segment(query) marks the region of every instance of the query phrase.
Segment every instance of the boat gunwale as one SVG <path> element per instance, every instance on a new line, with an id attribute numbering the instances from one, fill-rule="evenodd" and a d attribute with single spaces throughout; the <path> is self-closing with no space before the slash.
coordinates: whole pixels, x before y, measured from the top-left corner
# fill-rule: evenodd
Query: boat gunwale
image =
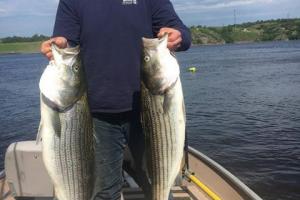
<path id="1" fill-rule="evenodd" d="M 215 172 L 220 176 L 227 182 L 229 183 L 229 185 L 239 192 L 239 193 L 243 198 L 251 200 L 262 200 L 262 198 L 260 197 L 252 190 L 245 184 L 235 176 L 215 161 L 210 158 L 204 154 L 200 152 L 194 148 L 190 146 L 188 148 L 188 152 L 195 157 L 200 160 L 208 166 Z"/>

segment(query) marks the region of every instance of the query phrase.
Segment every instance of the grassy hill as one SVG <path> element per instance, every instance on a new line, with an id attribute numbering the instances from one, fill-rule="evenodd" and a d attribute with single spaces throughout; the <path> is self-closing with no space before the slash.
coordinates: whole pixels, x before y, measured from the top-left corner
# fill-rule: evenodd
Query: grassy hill
<path id="1" fill-rule="evenodd" d="M 39 52 L 40 50 L 40 46 L 41 42 L 46 40 L 50 38 L 47 36 L 35 34 L 31 37 L 17 37 L 19 36 L 8 37 L 0 39 L 0 53 L 28 53 Z"/>
<path id="2" fill-rule="evenodd" d="M 0 43 L 0 53 L 32 53 L 39 52 L 41 42 L 19 42 L 15 43 Z"/>
<path id="3" fill-rule="evenodd" d="M 191 26 L 190 28 L 192 36 L 192 43 L 197 45 L 198 44 L 218 44 L 233 43 L 254 42 L 263 41 L 286 40 L 295 40 L 300 39 L 300 19 L 279 19 L 277 20 L 259 21 L 227 26 L 219 27 Z M 31 37 L 8 37 L 0 39 L 0 53 L 26 53 L 39 52 L 41 41 L 47 40 L 49 36 L 39 35 L 36 34 Z"/>
<path id="4" fill-rule="evenodd" d="M 248 42 L 263 41 L 286 40 L 295 40 L 300 39 L 300 19 L 279 19 L 277 20 L 259 21 L 251 23 L 245 23 L 236 25 L 232 25 L 221 27 L 213 27 L 193 26 L 190 28 L 192 35 L 192 40 L 193 44 L 216 44 L 233 43 Z"/>

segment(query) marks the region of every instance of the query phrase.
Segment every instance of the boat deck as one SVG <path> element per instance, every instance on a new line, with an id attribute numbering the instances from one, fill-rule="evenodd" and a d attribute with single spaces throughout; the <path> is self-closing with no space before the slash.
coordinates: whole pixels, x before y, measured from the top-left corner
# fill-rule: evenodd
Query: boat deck
<path id="1" fill-rule="evenodd" d="M 192 185 L 190 186 L 180 186 L 182 187 L 177 186 L 172 188 L 173 199 L 176 200 L 209 200 L 209 198 L 203 194 L 200 190 L 196 188 L 197 187 Z M 123 190 L 124 200 L 141 200 L 145 199 L 142 190 L 139 188 L 126 188 L 124 189 Z"/>
<path id="2" fill-rule="evenodd" d="M 210 199 L 195 186 L 193 185 L 189 185 L 187 186 L 180 186 L 182 187 L 177 186 L 172 188 L 173 200 L 208 200 Z M 124 200 L 141 200 L 145 199 L 144 195 L 141 189 L 139 188 L 124 188 L 123 190 L 123 194 Z M 12 198 L 11 192 L 8 187 L 8 186 L 3 179 L 1 180 L 0 181 L 0 200 L 16 200 L 13 196 Z M 25 200 L 50 200 L 54 199 L 49 197 L 48 198 L 44 197 L 45 198 L 31 198 L 27 197 L 25 198 L 18 198 L 16 199 Z"/>
<path id="3" fill-rule="evenodd" d="M 0 179 L 0 200 L 14 200 L 14 199 L 11 195 L 11 191 L 10 191 L 8 186 L 5 181 L 5 179 Z"/>

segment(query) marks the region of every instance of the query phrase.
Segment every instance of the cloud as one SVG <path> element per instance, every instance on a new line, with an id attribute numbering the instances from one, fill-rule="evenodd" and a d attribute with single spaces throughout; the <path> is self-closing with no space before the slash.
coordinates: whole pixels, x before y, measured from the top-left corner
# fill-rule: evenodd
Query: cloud
<path id="1" fill-rule="evenodd" d="M 300 17 L 300 1 L 298 0 L 230 0 L 185 0 L 187 1 L 179 0 L 171 0 L 176 10 L 179 15 L 187 25 L 198 25 L 219 26 L 236 23 L 251 22 L 259 20 L 264 20 L 284 18 L 289 17 L 291 18 Z M 236 21 L 234 18 L 234 12 L 236 16 Z"/>
<path id="2" fill-rule="evenodd" d="M 6 17 L 27 16 L 51 16 L 55 15 L 56 10 L 58 2 L 58 0 L 1 0 L 0 3 L 0 17 Z"/>
<path id="3" fill-rule="evenodd" d="M 50 35 L 52 31 L 58 2 L 60 0 L 0 0 L 0 25 L 1 29 L 0 34 L 0 38 L 3 37 L 16 35 L 21 36 L 31 36 L 34 34 L 41 34 Z"/>
<path id="4" fill-rule="evenodd" d="M 217 26 L 229 24 L 232 24 L 234 20 L 233 14 L 235 9 L 236 19 L 237 23 L 247 22 L 252 21 L 290 17 L 300 17 L 300 0 L 171 0 L 175 9 L 183 21 L 188 25 L 212 25 Z M 34 33 L 41 33 L 50 35 L 52 31 L 57 7 L 59 0 L 0 0 L 0 38 L 9 35 L 30 35 Z"/>
<path id="5" fill-rule="evenodd" d="M 196 0 L 191 0 L 187 1 L 179 0 L 173 0 L 174 6 L 176 10 L 176 11 L 181 12 L 203 11 L 209 10 L 213 10 L 233 7 L 231 8 L 242 6 L 252 5 L 263 4 L 271 3 L 274 1 L 272 0 L 200 0 L 202 1 Z"/>
<path id="6" fill-rule="evenodd" d="M 6 13 L 5 9 L 0 8 L 0 16 L 3 15 L 4 15 L 5 11 Z"/>

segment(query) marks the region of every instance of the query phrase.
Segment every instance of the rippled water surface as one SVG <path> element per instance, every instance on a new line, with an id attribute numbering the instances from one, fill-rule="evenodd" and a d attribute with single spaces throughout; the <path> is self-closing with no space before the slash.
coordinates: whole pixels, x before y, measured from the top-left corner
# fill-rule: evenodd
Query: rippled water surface
<path id="1" fill-rule="evenodd" d="M 176 53 L 181 66 L 181 75 L 185 97 L 187 117 L 187 129 L 190 145 L 206 154 L 225 167 L 249 186 L 265 200 L 300 200 L 300 41 L 292 41 L 290 42 L 278 42 L 232 45 L 193 47 L 188 52 Z M 20 54 L 18 55 L 0 55 L 0 166 L 2 170 L 5 150 L 11 142 L 34 139 L 36 134 L 40 118 L 39 109 L 39 97 L 38 82 L 43 69 L 48 61 L 38 54 Z M 197 73 L 191 73 L 187 71 L 188 66 L 197 66 Z"/>

